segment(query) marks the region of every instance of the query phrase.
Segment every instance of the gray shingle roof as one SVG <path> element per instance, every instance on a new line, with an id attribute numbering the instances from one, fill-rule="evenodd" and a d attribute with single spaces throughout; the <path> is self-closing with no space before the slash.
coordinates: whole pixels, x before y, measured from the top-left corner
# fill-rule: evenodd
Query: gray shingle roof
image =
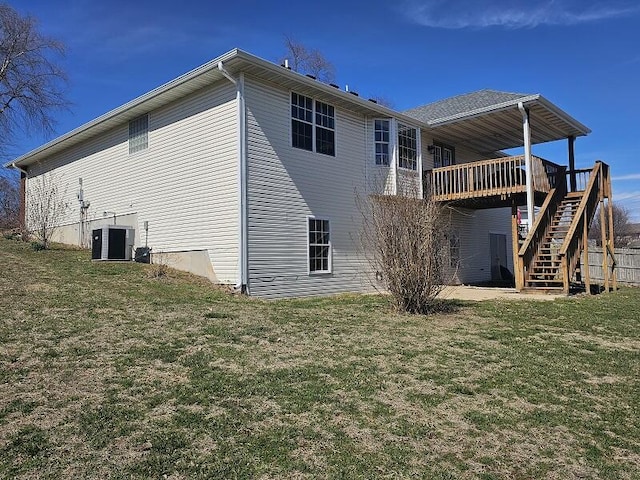
<path id="1" fill-rule="evenodd" d="M 514 93 L 485 89 L 448 98 L 425 105 L 408 110 L 403 113 L 426 123 L 433 123 L 439 120 L 493 106 L 509 102 L 513 102 L 523 98 L 531 97 L 531 94 Z"/>

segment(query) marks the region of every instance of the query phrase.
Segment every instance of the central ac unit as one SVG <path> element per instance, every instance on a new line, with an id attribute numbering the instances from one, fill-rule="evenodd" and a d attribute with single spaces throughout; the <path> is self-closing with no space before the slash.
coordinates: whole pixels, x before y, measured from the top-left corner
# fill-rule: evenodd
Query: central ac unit
<path id="1" fill-rule="evenodd" d="M 92 230 L 92 260 L 130 260 L 135 239 L 135 229 L 127 226 L 113 225 L 108 225 L 100 228 Z"/>

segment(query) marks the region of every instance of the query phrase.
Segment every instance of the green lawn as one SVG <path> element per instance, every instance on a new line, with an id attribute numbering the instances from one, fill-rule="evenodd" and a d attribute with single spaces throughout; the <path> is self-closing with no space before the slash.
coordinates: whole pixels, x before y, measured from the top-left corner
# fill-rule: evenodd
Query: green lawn
<path id="1" fill-rule="evenodd" d="M 432 478 L 531 479 L 640 478 L 640 289 L 622 289 L 618 293 L 545 302 L 505 301 L 461 305 L 452 313 L 428 317 L 394 315 L 381 296 L 353 296 L 268 302 L 234 296 L 193 277 L 172 271 L 165 278 L 153 278 L 147 265 L 91 263 L 87 252 L 60 249 L 35 253 L 28 245 L 0 238 L 0 478 Z"/>

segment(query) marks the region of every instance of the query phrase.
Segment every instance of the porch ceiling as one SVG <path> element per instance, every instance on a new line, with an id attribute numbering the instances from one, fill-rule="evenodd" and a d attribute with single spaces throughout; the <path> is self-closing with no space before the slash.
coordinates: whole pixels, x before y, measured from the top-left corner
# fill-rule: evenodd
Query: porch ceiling
<path id="1" fill-rule="evenodd" d="M 583 136 L 591 133 L 589 129 L 540 95 L 536 94 L 523 96 L 509 101 L 455 114 L 448 117 L 443 117 L 429 121 L 435 139 L 457 145 L 465 145 L 477 151 L 488 153 L 523 146 L 523 133 L 522 116 L 517 104 L 521 102 L 529 109 L 532 140 L 533 145 L 571 137 Z"/>

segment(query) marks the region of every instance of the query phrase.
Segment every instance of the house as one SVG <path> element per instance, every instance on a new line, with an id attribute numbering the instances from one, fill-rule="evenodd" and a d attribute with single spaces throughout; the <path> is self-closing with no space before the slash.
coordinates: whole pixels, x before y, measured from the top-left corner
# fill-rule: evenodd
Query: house
<path id="1" fill-rule="evenodd" d="M 16 159 L 10 165 L 21 170 L 25 201 L 29 203 L 30 185 L 43 175 L 51 175 L 66 193 L 67 210 L 58 233 L 60 241 L 90 246 L 90 231 L 109 223 L 133 227 L 135 247 L 147 244 L 169 264 L 260 297 L 299 296 L 371 290 L 374 277 L 356 240 L 361 216 L 356 201 L 358 192 L 369 192 L 373 181 L 382 183 L 385 194 L 397 194 L 406 184 L 451 206 L 450 265 L 456 265 L 454 282 L 471 283 L 501 278 L 505 269 L 515 273 L 518 288 L 564 288 L 579 269 L 584 227 L 575 226 L 561 257 L 542 256 L 559 226 L 576 217 L 590 222 L 596 204 L 607 198 L 607 166 L 598 162 L 592 171 L 575 170 L 572 152 L 574 138 L 590 133 L 586 127 L 540 95 L 526 95 L 483 90 L 403 112 L 395 111 L 349 92 L 235 49 Z M 569 138 L 569 169 L 531 155 L 531 144 Z M 540 210 L 535 225 L 532 220 L 526 241 L 517 235 L 516 209 Z M 524 145 L 526 154 L 510 158 L 501 150 Z M 586 194 L 589 205 L 577 208 Z"/>

